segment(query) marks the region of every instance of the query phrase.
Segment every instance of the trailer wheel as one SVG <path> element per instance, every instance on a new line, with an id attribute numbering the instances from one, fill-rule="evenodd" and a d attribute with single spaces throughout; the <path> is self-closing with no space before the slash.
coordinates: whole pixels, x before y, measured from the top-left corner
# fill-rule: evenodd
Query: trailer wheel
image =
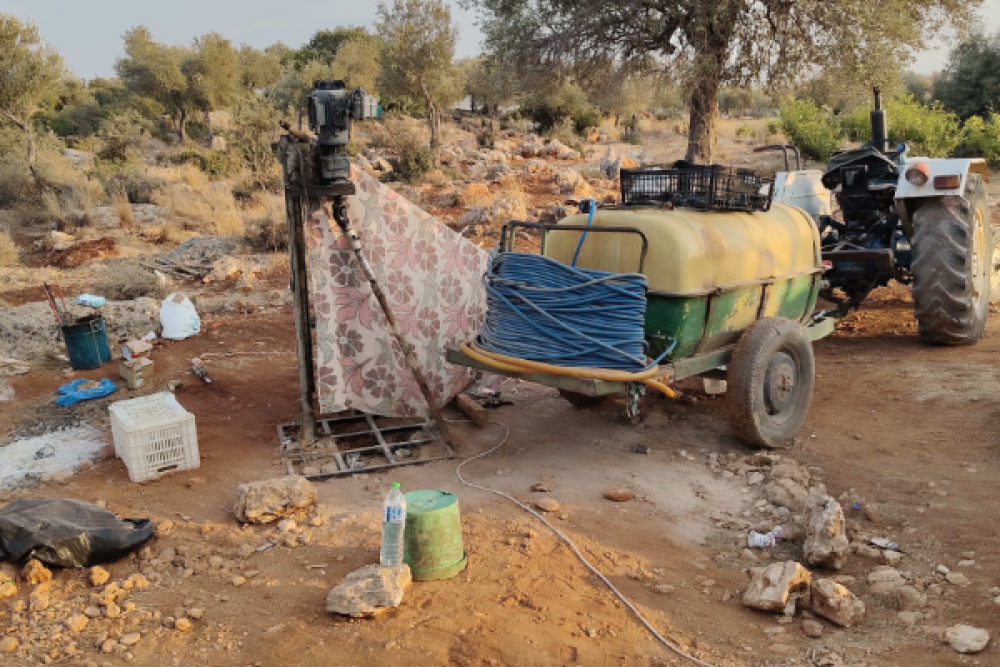
<path id="1" fill-rule="evenodd" d="M 964 200 L 950 197 L 928 201 L 913 214 L 913 260 L 912 264 L 914 309 L 920 336 L 930 343 L 945 345 L 975 344 L 984 334 L 990 300 L 991 284 L 994 280 L 994 242 L 982 179 L 978 174 L 968 174 Z"/>
<path id="2" fill-rule="evenodd" d="M 745 331 L 738 342 L 727 375 L 728 390 L 727 406 L 733 428 L 741 439 L 751 445 L 775 449 L 791 446 L 805 422 L 812 399 L 815 380 L 815 360 L 811 341 L 802 325 L 789 319 L 773 317 L 760 320 Z"/>

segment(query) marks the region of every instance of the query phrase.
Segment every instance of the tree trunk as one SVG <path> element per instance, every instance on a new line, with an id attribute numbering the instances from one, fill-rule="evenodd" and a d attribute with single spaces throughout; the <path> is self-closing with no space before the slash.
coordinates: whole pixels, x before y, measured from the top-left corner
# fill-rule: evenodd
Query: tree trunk
<path id="1" fill-rule="evenodd" d="M 212 125 L 211 116 L 209 111 L 205 111 L 205 120 L 208 131 L 208 144 L 210 149 L 214 140 L 214 134 Z"/>
<path id="2" fill-rule="evenodd" d="M 689 109 L 689 133 L 686 160 L 693 163 L 712 164 L 717 140 L 717 124 L 719 113 L 719 108 L 717 95 L 720 88 L 719 73 L 717 69 L 713 71 L 702 70 L 700 77 L 695 83 L 691 93 Z"/>
<path id="3" fill-rule="evenodd" d="M 27 151 L 27 159 L 29 171 L 33 179 L 38 183 L 39 179 L 38 173 L 36 167 L 36 147 L 33 132 L 31 128 L 30 122 L 23 121 L 9 112 L 3 112 L 3 116 L 20 129 L 24 133 L 26 142 Z"/>
<path id="4" fill-rule="evenodd" d="M 188 117 L 187 111 L 185 109 L 181 109 L 179 113 L 178 124 L 178 134 L 180 142 L 183 143 L 187 141 L 186 128 Z"/>
<path id="5" fill-rule="evenodd" d="M 429 104 L 429 110 L 428 117 L 430 129 L 430 148 L 433 158 L 433 164 L 436 169 L 439 165 L 440 137 L 440 113 L 435 104 Z"/>

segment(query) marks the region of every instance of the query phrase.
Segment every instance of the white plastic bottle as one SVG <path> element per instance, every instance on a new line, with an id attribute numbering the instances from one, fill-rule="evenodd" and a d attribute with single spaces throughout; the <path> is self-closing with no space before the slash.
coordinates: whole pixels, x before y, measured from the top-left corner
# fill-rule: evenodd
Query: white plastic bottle
<path id="1" fill-rule="evenodd" d="M 380 555 L 380 563 L 385 566 L 397 566 L 403 564 L 405 519 L 406 515 L 406 501 L 398 483 L 393 483 L 392 487 L 386 497 L 383 507 L 382 540 Z"/>

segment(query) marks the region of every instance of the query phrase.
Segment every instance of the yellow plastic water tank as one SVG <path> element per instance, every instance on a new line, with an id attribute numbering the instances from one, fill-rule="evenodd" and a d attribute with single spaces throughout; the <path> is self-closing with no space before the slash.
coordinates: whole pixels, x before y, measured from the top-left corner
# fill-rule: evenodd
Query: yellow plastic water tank
<path id="1" fill-rule="evenodd" d="M 820 241 L 816 227 L 807 214 L 796 208 L 776 203 L 766 212 L 744 213 L 674 209 L 610 207 L 596 210 L 591 225 L 595 227 L 635 227 L 644 233 L 649 243 L 644 269 L 652 293 L 680 296 L 697 296 L 756 284 L 773 283 L 821 271 Z M 620 233 L 592 233 L 586 235 L 576 266 L 611 272 L 636 272 L 639 265 L 641 242 L 637 235 Z M 571 262 L 582 232 L 574 231 L 552 231 L 547 234 L 544 255 L 566 264 Z M 565 218 L 559 224 L 586 225 L 588 215 L 580 214 Z"/>

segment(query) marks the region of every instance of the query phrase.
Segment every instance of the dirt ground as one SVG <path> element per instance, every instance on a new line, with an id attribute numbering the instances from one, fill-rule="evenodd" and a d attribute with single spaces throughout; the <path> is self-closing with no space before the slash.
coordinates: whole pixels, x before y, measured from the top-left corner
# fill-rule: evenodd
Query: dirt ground
<path id="1" fill-rule="evenodd" d="M 206 610 L 191 633 L 165 630 L 139 614 L 133 623 L 143 638 L 127 651 L 102 655 L 97 641 L 131 629 L 128 617 L 105 628 L 95 621 L 75 640 L 78 656 L 55 653 L 72 664 L 164 661 L 168 664 L 338 664 L 647 665 L 677 664 L 543 526 L 506 501 L 459 486 L 452 461 L 319 483 L 318 527 L 303 521 L 309 544 L 292 549 L 282 545 L 243 558 L 238 546 L 265 544 L 274 529 L 238 527 L 231 512 L 237 483 L 282 474 L 274 426 L 295 417 L 296 380 L 291 312 L 287 309 L 207 321 L 203 335 L 156 349 L 155 390 L 180 377 L 179 401 L 197 416 L 202 466 L 146 484 L 132 484 L 113 453 L 62 485 L 39 485 L 23 495 L 101 501 L 119 514 L 172 520 L 177 528 L 150 543 L 151 554 L 109 567 L 116 581 L 138 570 L 160 573 L 161 581 L 131 596 L 138 608 L 169 616 L 194 606 Z M 865 577 L 878 563 L 853 555 L 844 570 L 869 607 L 864 623 L 846 630 L 829 625 L 821 639 L 808 639 L 794 623 L 740 605 L 747 566 L 795 556 L 796 545 L 784 545 L 754 563 L 740 559 L 745 532 L 718 518 L 726 513 L 754 524 L 768 519 L 755 513 L 753 488 L 712 461 L 741 461 L 753 455 L 731 435 L 719 400 L 648 401 L 644 423 L 631 427 L 618 404 L 584 411 L 564 403 L 552 390 L 511 382 L 504 393 L 515 404 L 490 413 L 511 428 L 511 439 L 499 452 L 466 467 L 471 479 L 531 501 L 531 484 L 547 480 L 562 508 L 554 519 L 663 632 L 714 664 L 917 665 L 993 664 L 999 658 L 993 645 L 973 659 L 961 657 L 939 641 L 940 628 L 960 621 L 995 630 L 1000 624 L 1000 610 L 988 590 L 1000 584 L 996 491 L 1000 477 L 994 429 L 1000 318 L 994 318 L 984 342 L 967 349 L 927 348 L 897 323 L 912 319 L 904 291 L 877 294 L 836 336 L 817 344 L 818 376 L 814 407 L 799 445 L 781 455 L 806 465 L 834 497 L 844 496 L 851 533 L 892 538 L 906 551 L 900 569 L 933 586 L 936 566 L 968 560 L 969 587 L 939 586 L 924 620 L 911 627 L 898 620 L 893 602 L 864 594 Z M 398 610 L 377 620 L 334 619 L 324 611 L 325 595 L 345 574 L 377 558 L 379 505 L 391 480 L 407 489 L 440 488 L 459 494 L 470 567 L 451 581 L 415 584 Z M 52 389 L 65 375 L 55 368 L 13 379 L 18 409 L 2 411 L 0 430 L 6 433 L 64 410 L 66 421 L 105 421 L 106 407 L 98 402 L 60 409 L 51 404 Z M 457 426 L 463 457 L 491 447 L 500 429 Z M 68 612 L 85 573 L 59 572 Z M 629 485 L 639 496 L 630 503 L 613 503 L 600 496 L 606 487 Z M 188 359 L 197 353 L 204 359 L 214 382 L 205 386 L 187 371 Z M 29 646 L 0 662 L 14 665 L 43 657 Z M 14 621 L 6 603 L 0 609 L 0 630 Z M 648 445 L 650 454 L 631 453 L 634 444 Z"/>

